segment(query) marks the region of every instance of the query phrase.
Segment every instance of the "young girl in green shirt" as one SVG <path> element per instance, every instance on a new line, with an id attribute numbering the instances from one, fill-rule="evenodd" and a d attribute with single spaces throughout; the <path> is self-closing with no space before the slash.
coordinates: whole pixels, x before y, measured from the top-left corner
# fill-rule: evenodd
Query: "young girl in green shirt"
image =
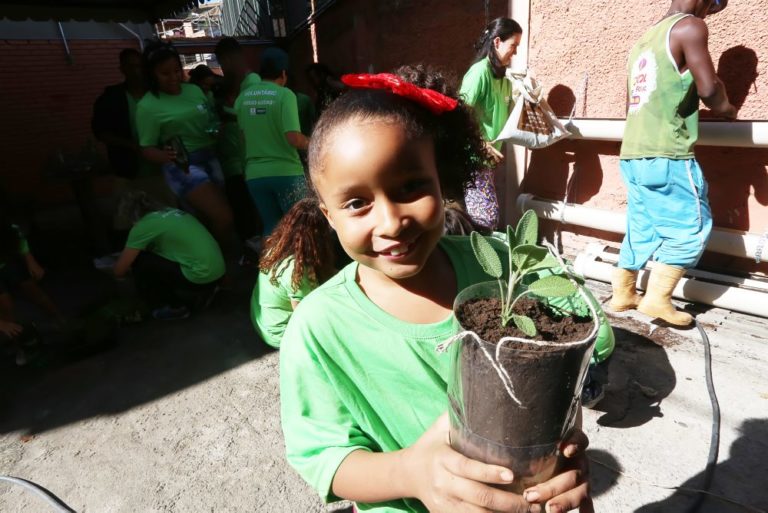
<path id="1" fill-rule="evenodd" d="M 563 449 L 571 464 L 563 473 L 519 496 L 493 486 L 513 481 L 510 470 L 469 459 L 453 450 L 448 442 L 447 394 L 448 356 L 434 351 L 437 344 L 455 335 L 452 304 L 461 288 L 488 279 L 473 256 L 468 237 L 444 236 L 444 197 L 455 197 L 474 181 L 476 164 L 490 159 L 469 107 L 451 95 L 441 75 L 421 67 L 409 67 L 392 74 L 344 76 L 343 80 L 351 89 L 324 111 L 314 131 L 309 150 L 310 177 L 322 210 L 353 262 L 305 298 L 294 312 L 282 341 L 280 365 L 282 423 L 289 463 L 328 501 L 343 499 L 355 501 L 361 510 L 380 512 L 452 512 L 531 511 L 562 511 L 591 506 L 586 479 L 586 457 L 575 447 L 586 448 L 586 438 L 581 432 Z"/>
<path id="2" fill-rule="evenodd" d="M 279 348 L 283 334 L 293 311 L 304 297 L 334 274 L 334 236 L 327 221 L 321 212 L 316 198 L 310 196 L 295 203 L 280 221 L 273 232 L 266 240 L 259 266 L 260 270 L 251 298 L 251 317 L 254 327 L 267 345 Z"/>

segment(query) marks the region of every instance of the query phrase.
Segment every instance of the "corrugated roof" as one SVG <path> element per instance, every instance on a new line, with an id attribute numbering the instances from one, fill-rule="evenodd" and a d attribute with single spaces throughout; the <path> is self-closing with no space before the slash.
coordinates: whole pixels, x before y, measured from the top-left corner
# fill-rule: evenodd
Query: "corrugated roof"
<path id="1" fill-rule="evenodd" d="M 13 20 L 25 20 L 29 19 L 38 21 L 51 20 L 65 21 L 69 20 L 84 21 L 109 21 L 122 22 L 129 21 L 134 22 L 155 21 L 162 18 L 173 17 L 175 13 L 197 6 L 197 2 L 192 0 L 0 0 L 0 18 L 7 18 Z"/>

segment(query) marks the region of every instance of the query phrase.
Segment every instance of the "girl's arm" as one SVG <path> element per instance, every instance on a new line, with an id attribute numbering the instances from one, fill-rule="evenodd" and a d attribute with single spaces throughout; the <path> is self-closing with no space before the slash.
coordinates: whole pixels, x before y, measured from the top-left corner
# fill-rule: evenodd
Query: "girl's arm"
<path id="1" fill-rule="evenodd" d="M 583 452 L 587 444 L 586 436 L 578 429 L 562 450 L 566 456 L 573 459 L 573 468 L 527 491 L 525 497 L 497 489 L 488 484 L 510 484 L 513 479 L 512 472 L 502 467 L 483 463 L 466 457 L 453 450 L 448 443 L 449 420 L 445 413 L 413 446 L 400 451 L 377 453 L 360 450 L 350 453 L 337 470 L 332 485 L 333 495 L 358 502 L 375 503 L 404 498 L 418 498 L 429 510 L 443 513 L 509 511 L 525 511 L 534 503 L 560 506 L 562 512 L 578 507 L 584 513 L 593 511 L 586 480 L 586 458 Z"/>
<path id="2" fill-rule="evenodd" d="M 120 278 L 124 277 L 129 271 L 133 263 L 141 252 L 141 250 L 126 247 L 122 252 L 115 265 L 113 270 L 115 277 Z"/>

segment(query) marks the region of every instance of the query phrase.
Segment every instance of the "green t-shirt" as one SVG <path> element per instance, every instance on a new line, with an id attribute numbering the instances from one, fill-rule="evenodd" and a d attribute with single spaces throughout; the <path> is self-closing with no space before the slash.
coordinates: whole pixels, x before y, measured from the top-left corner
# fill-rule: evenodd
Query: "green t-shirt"
<path id="1" fill-rule="evenodd" d="M 242 133 L 235 119 L 227 119 L 221 124 L 219 137 L 217 141 L 217 154 L 225 177 L 229 177 L 243 174 L 245 167 L 245 150 Z M 239 90 L 241 92 L 245 89 L 261 82 L 260 76 L 255 73 L 248 73 L 241 82 Z M 226 105 L 222 105 L 222 109 L 225 113 L 236 116 L 235 109 Z"/>
<path id="2" fill-rule="evenodd" d="M 242 135 L 239 127 L 236 121 L 233 120 L 222 123 L 217 144 L 217 154 L 225 177 L 229 177 L 243 174 L 244 170 L 244 147 L 242 141 Z"/>
<path id="3" fill-rule="evenodd" d="M 17 225 L 13 224 L 11 226 L 18 234 L 19 238 L 19 242 L 18 253 L 21 255 L 25 255 L 30 252 L 28 243 L 26 239 L 22 233 L 20 228 Z M 6 263 L 5 261 L 0 260 L 0 269 L 5 267 Z"/>
<path id="4" fill-rule="evenodd" d="M 126 247 L 141 250 L 149 251 L 169 260 L 179 263 L 183 274 L 190 281 L 197 284 L 208 284 L 220 278 L 225 274 L 225 262 L 218 244 L 209 232 L 194 216 L 176 209 L 167 209 L 162 211 L 152 212 L 141 218 L 129 232 Z"/>
<path id="5" fill-rule="evenodd" d="M 152 93 L 147 93 L 138 103 L 136 117 L 136 121 L 139 137 L 139 144 L 145 147 L 162 145 L 169 139 L 174 136 L 180 137 L 187 151 L 191 152 L 201 149 L 211 147 L 215 142 L 213 136 L 209 132 L 215 118 L 212 107 L 208 99 L 201 89 L 196 85 L 184 83 L 181 87 L 181 93 L 177 95 L 170 95 L 160 92 L 157 97 Z"/>
<path id="6" fill-rule="evenodd" d="M 301 281 L 297 290 L 293 290 L 292 281 L 295 261 L 292 256 L 285 259 L 278 264 L 277 285 L 271 283 L 272 271 L 259 273 L 257 281 L 252 293 L 251 302 L 251 321 L 265 343 L 278 349 L 285 330 L 293 311 L 291 301 L 302 301 L 315 287 L 305 275 Z"/>
<path id="7" fill-rule="evenodd" d="M 299 116 L 301 131 L 305 136 L 310 137 L 314 124 L 316 115 L 314 103 L 312 101 L 310 97 L 305 94 L 297 92 L 296 94 L 298 114 Z"/>
<path id="8" fill-rule="evenodd" d="M 288 143 L 285 137 L 286 132 L 301 132 L 298 114 L 296 97 L 291 90 L 269 81 L 263 81 L 244 89 L 235 102 L 238 124 L 244 135 L 245 141 L 246 169 L 246 179 L 285 176 L 298 176 L 303 174 L 303 168 L 296 149 Z"/>
<path id="9" fill-rule="evenodd" d="M 653 158 L 660 157 L 672 159 L 689 159 L 694 157 L 693 147 L 698 138 L 698 108 L 699 100 L 691 70 L 680 73 L 669 49 L 669 35 L 675 24 L 689 15 L 679 14 L 664 19 L 649 29 L 631 50 L 628 62 L 628 109 L 625 130 L 620 155 L 621 159 Z"/>
<path id="10" fill-rule="evenodd" d="M 303 300 L 293 314 L 283 337 L 280 362 L 280 382 L 282 422 L 288 461 L 326 501 L 338 500 L 331 492 L 332 481 L 340 464 L 349 453 L 359 449 L 376 452 L 395 451 L 412 445 L 448 407 L 447 390 L 449 355 L 436 353 L 435 346 L 457 333 L 453 315 L 440 322 L 432 324 L 413 324 L 402 321 L 383 311 L 366 296 L 356 282 L 358 264 L 354 261 Z M 455 272 L 459 290 L 475 283 L 489 280 L 475 259 L 469 237 L 445 236 L 439 244 L 449 257 Z M 358 504 L 359 511 L 394 512 L 427 512 L 426 508 L 416 499 L 402 499 L 374 505 Z"/>
<path id="11" fill-rule="evenodd" d="M 513 103 L 511 82 L 504 77 L 498 79 L 494 76 L 490 60 L 485 58 L 472 65 L 463 77 L 460 90 L 460 95 L 466 104 L 473 108 L 483 136 L 486 141 L 493 141 L 501 132 L 509 117 Z M 495 148 L 500 149 L 503 143 L 501 141 L 494 144 Z"/>
<path id="12" fill-rule="evenodd" d="M 129 121 L 133 140 L 137 142 L 139 141 L 138 130 L 136 122 L 136 116 L 138 104 L 140 100 L 136 100 L 130 93 L 126 91 L 126 96 L 128 105 Z M 160 170 L 159 166 L 146 160 L 143 157 L 139 156 L 137 163 L 138 167 L 136 177 L 145 177 L 159 174 Z"/>

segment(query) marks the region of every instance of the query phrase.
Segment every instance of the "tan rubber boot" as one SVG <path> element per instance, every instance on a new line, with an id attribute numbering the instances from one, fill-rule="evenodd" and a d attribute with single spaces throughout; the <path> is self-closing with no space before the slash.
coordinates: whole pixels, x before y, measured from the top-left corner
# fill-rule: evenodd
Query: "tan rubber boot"
<path id="1" fill-rule="evenodd" d="M 636 283 L 638 272 L 616 267 L 612 273 L 612 283 L 613 293 L 612 298 L 609 304 L 609 308 L 614 312 L 620 312 L 637 308 L 642 298 L 636 291 Z"/>
<path id="2" fill-rule="evenodd" d="M 671 324 L 679 326 L 687 326 L 692 323 L 693 317 L 686 313 L 677 311 L 671 302 L 672 293 L 675 287 L 685 273 L 685 269 L 656 262 L 653 266 L 646 291 L 637 309 L 644 314 L 661 319 Z"/>

